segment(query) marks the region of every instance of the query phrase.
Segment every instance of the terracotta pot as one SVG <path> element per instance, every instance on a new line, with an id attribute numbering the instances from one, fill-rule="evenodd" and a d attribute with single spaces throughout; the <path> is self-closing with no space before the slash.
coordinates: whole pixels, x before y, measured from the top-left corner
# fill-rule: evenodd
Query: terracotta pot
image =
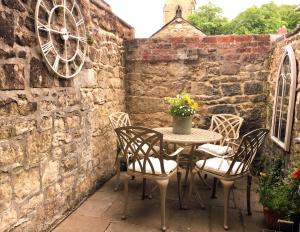
<path id="1" fill-rule="evenodd" d="M 268 229 L 275 230 L 277 229 L 278 222 L 277 224 L 278 219 L 280 219 L 280 218 L 279 214 L 276 213 L 272 211 L 269 207 L 265 206 L 264 205 L 263 210 L 264 216 L 266 224 L 268 228 Z"/>
<path id="2" fill-rule="evenodd" d="M 192 122 L 193 116 L 183 117 L 178 117 L 174 116 L 173 119 L 173 133 L 176 134 L 191 134 Z"/>

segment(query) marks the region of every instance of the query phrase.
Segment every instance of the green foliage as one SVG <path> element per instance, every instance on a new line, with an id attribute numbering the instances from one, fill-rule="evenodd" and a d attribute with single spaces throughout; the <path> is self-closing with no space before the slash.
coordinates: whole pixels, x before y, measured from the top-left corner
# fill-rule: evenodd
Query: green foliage
<path id="1" fill-rule="evenodd" d="M 223 10 L 219 7 L 210 2 L 207 4 L 202 6 L 195 12 L 191 15 L 189 16 L 188 21 L 192 24 L 197 27 L 203 32 L 208 35 L 222 34 L 226 34 L 228 22 L 227 18 L 221 15 Z"/>
<path id="2" fill-rule="evenodd" d="M 276 33 L 280 27 L 285 26 L 289 30 L 293 30 L 300 21 L 300 13 L 294 11 L 297 5 L 277 5 L 273 2 L 260 6 L 262 7 L 253 6 L 242 12 L 231 21 L 229 21 L 226 17 L 222 16 L 222 9 L 210 2 L 207 4 L 202 6 L 188 18 L 188 21 L 208 35 L 225 34 L 263 34 Z"/>
<path id="3" fill-rule="evenodd" d="M 291 170 L 285 175 L 284 168 L 284 164 L 281 159 L 278 158 L 274 160 L 270 170 L 266 173 L 262 173 L 260 178 L 258 188 L 257 190 L 259 194 L 261 204 L 270 208 L 275 212 L 276 212 L 283 218 L 288 219 L 292 214 L 299 213 L 299 202 L 300 198 L 298 190 L 299 190 L 300 181 L 299 177 L 295 178 L 293 175 L 293 171 Z"/>
<path id="4" fill-rule="evenodd" d="M 197 107 L 198 109 L 198 104 L 193 100 L 190 97 L 190 95 L 184 92 L 182 93 L 181 93 L 174 98 L 170 97 L 165 97 L 165 102 L 170 105 L 170 112 L 169 110 L 170 115 L 174 116 L 183 117 L 187 117 L 195 114 Z"/>

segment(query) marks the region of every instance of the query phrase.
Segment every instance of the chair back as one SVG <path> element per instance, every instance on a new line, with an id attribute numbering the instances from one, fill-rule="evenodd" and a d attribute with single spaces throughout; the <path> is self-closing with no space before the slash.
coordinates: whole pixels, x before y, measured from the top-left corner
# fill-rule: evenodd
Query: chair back
<path id="1" fill-rule="evenodd" d="M 244 119 L 241 117 L 235 115 L 229 114 L 218 114 L 212 116 L 212 120 L 210 130 L 218 133 L 222 135 L 224 140 L 220 143 L 223 145 L 224 141 L 229 139 L 231 140 L 235 140 L 239 138 L 239 134 L 242 123 Z"/>
<path id="2" fill-rule="evenodd" d="M 151 172 L 147 171 L 147 174 L 159 174 L 155 172 L 154 164 L 151 161 L 153 157 L 158 158 L 159 162 L 160 170 L 160 174 L 166 174 L 164 166 L 163 157 L 163 135 L 158 132 L 148 128 L 136 126 L 127 126 L 121 127 L 115 129 L 122 152 L 126 155 L 127 167 L 129 167 L 132 163 L 132 167 L 131 171 L 135 172 L 137 169 L 139 173 L 146 174 L 146 167 L 151 168 Z"/>
<path id="3" fill-rule="evenodd" d="M 109 118 L 110 122 L 113 129 L 115 129 L 119 127 L 130 126 L 131 124 L 128 113 L 122 112 L 116 112 L 111 114 L 110 113 Z"/>
<path id="4" fill-rule="evenodd" d="M 233 158 L 229 168 L 226 174 L 224 175 L 242 175 L 248 172 L 254 159 L 257 152 L 263 143 L 269 131 L 268 129 L 260 128 L 261 129 L 256 129 L 244 135 L 238 148 Z"/>

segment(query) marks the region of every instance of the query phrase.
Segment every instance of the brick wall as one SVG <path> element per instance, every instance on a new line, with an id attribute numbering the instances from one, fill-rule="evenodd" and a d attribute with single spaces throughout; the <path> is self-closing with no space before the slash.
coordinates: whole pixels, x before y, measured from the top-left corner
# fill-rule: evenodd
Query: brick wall
<path id="1" fill-rule="evenodd" d="M 133 38 L 134 31 L 132 28 L 112 14 L 108 6 L 99 0 L 83 0 L 79 1 L 86 23 L 88 34 L 94 39 L 94 44 L 88 48 L 90 60 L 86 64 L 82 72 L 74 80 L 63 80 L 56 77 L 47 69 L 41 55 L 34 32 L 34 13 L 36 0 L 3 0 L 0 4 L 0 182 L 0 231 L 47 231 L 61 220 L 83 200 L 113 174 L 115 139 L 108 122 L 108 115 L 112 112 L 125 109 L 124 72 L 124 57 L 123 38 Z"/>
<path id="2" fill-rule="evenodd" d="M 225 113 L 237 114 L 245 118 L 245 121 L 242 132 L 265 125 L 266 113 L 267 81 L 269 73 L 269 60 L 271 45 L 269 36 L 258 36 L 254 35 L 238 36 L 210 36 L 203 38 L 198 37 L 155 39 L 134 39 L 126 42 L 126 59 L 127 108 L 133 121 L 138 124 L 153 127 L 171 125 L 171 118 L 167 113 L 168 107 L 163 100 L 164 96 L 174 96 L 182 90 L 189 92 L 207 110 L 201 110 L 194 120 L 195 126 L 208 127 L 212 114 Z"/>

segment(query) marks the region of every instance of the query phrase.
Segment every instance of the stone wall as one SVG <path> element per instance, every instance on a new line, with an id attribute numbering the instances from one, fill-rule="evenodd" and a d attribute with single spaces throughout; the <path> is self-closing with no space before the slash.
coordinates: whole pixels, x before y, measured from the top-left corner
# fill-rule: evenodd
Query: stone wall
<path id="1" fill-rule="evenodd" d="M 171 117 L 167 114 L 168 108 L 163 99 L 166 96 L 174 96 L 184 89 L 188 92 L 207 110 L 201 110 L 194 120 L 195 126 L 209 127 L 211 115 L 221 113 L 230 113 L 239 115 L 246 118 L 241 133 L 265 125 L 266 113 L 267 81 L 269 74 L 268 70 L 271 43 L 269 36 L 246 35 L 248 36 L 210 36 L 203 38 L 198 37 L 158 39 L 137 39 L 126 42 L 127 72 L 126 76 L 127 90 L 127 108 L 133 121 L 137 124 L 153 127 L 171 125 Z"/>
<path id="2" fill-rule="evenodd" d="M 72 80 L 64 80 L 56 78 L 46 67 L 38 47 L 34 31 L 34 18 L 35 0 L 3 0 L 0 4 L 0 182 L 0 231 L 47 231 L 61 220 L 91 193 L 113 174 L 115 139 L 108 122 L 108 113 L 125 109 L 124 72 L 124 57 L 123 38 L 133 38 L 134 30 L 110 12 L 109 7 L 99 0 L 84 0 L 78 1 L 83 11 L 89 36 L 93 39 L 94 43 L 89 49 L 90 60 L 78 77 Z"/>
<path id="3" fill-rule="evenodd" d="M 298 161 L 300 157 L 300 144 L 295 144 L 294 139 L 300 136 L 300 96 L 299 92 L 300 82 L 299 70 L 300 52 L 300 36 L 298 32 L 296 34 L 278 42 L 274 46 L 271 59 L 270 66 L 270 74 L 268 78 L 269 93 L 268 98 L 268 105 L 272 107 L 267 108 L 268 110 L 267 124 L 268 128 L 271 128 L 272 121 L 272 117 L 274 100 L 275 89 L 278 69 L 280 64 L 280 60 L 282 56 L 284 50 L 284 46 L 291 44 L 293 48 L 296 57 L 297 63 L 297 69 L 298 73 L 297 84 L 296 100 L 294 116 L 292 128 L 291 144 L 289 152 L 286 152 L 274 143 L 272 142 L 268 143 L 270 144 L 269 149 L 272 154 L 272 156 L 279 155 L 283 156 L 287 161 L 294 160 Z"/>

